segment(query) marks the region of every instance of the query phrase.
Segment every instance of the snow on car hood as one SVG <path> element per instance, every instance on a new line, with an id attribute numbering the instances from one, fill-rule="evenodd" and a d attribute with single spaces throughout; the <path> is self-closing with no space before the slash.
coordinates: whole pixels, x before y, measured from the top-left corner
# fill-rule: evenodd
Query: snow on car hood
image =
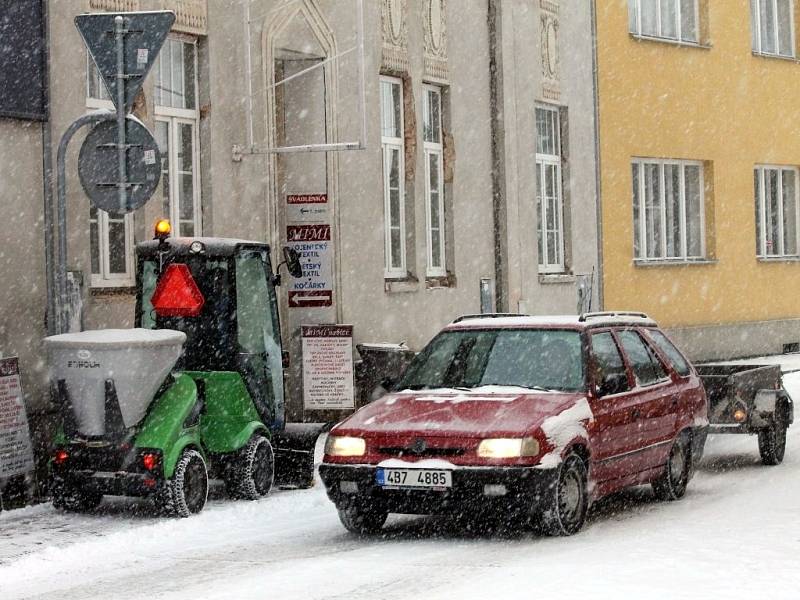
<path id="1" fill-rule="evenodd" d="M 548 392 L 535 392 L 521 388 L 501 388 L 502 392 L 497 391 L 498 385 L 489 390 L 479 388 L 472 390 L 443 390 L 405 391 L 387 395 L 361 409 L 337 426 L 337 432 L 357 434 L 368 433 L 420 433 L 445 436 L 525 435 L 542 424 L 547 418 L 561 413 L 582 395 Z"/>

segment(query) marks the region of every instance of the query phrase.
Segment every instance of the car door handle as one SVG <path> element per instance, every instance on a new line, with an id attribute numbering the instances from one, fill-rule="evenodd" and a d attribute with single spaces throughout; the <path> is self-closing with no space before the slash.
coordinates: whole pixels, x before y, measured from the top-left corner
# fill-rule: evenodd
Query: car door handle
<path id="1" fill-rule="evenodd" d="M 641 417 L 641 413 L 640 409 L 636 408 L 632 410 L 632 416 L 633 420 L 637 420 Z"/>

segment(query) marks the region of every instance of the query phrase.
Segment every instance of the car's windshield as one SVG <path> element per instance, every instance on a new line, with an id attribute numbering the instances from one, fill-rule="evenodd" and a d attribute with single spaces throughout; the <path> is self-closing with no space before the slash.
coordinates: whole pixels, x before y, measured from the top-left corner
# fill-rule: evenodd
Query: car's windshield
<path id="1" fill-rule="evenodd" d="M 572 392 L 584 389 L 584 375 L 580 332 L 570 330 L 537 329 L 446 331 L 434 338 L 414 360 L 395 389 L 472 388 L 492 385 L 515 386 L 533 389 Z"/>

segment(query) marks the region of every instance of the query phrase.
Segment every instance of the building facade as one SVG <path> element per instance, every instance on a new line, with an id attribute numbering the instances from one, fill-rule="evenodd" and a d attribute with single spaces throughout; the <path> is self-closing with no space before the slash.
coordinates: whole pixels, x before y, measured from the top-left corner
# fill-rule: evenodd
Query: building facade
<path id="1" fill-rule="evenodd" d="M 0 221 L 5 277 L 16 284 L 0 289 L 0 350 L 7 356 L 20 355 L 28 407 L 39 439 L 46 441 L 49 410 L 47 375 L 41 340 L 46 334 L 46 285 L 42 207 L 52 199 L 51 167 L 59 139 L 72 121 L 90 111 L 112 108 L 107 93 L 74 25 L 74 16 L 86 11 L 175 10 L 177 21 L 133 109 L 157 138 L 162 154 L 161 184 L 151 202 L 132 214 L 120 219 L 92 208 L 77 178 L 77 156 L 83 133 L 73 140 L 67 162 L 68 268 L 74 283 L 72 328 L 131 327 L 134 315 L 135 243 L 151 238 L 156 219 L 170 217 L 176 235 L 229 237 L 268 241 L 273 246 L 318 244 L 317 288 L 301 288 L 289 281 L 280 292 L 283 334 L 292 355 L 287 377 L 290 419 L 330 420 L 343 413 L 316 413 L 303 408 L 300 328 L 301 324 L 352 323 L 355 342 L 401 342 L 418 351 L 441 327 L 460 314 L 500 310 L 562 314 L 599 307 L 597 257 L 591 9 L 568 2 L 405 0 L 363 1 L 363 25 L 357 0 L 61 0 L 48 3 L 50 118 L 43 123 L 0 118 L 0 176 L 9 218 Z M 316 202 L 316 221 L 309 222 L 299 204 Z"/>
<path id="2" fill-rule="evenodd" d="M 654 316 L 698 360 L 779 352 L 800 340 L 800 312 L 794 299 L 798 265 L 798 172 L 800 149 L 795 130 L 797 78 L 797 5 L 790 0 L 738 0 L 732 3 L 703 0 L 633 0 L 597 3 L 597 29 L 604 294 L 606 308 L 642 310 Z"/>

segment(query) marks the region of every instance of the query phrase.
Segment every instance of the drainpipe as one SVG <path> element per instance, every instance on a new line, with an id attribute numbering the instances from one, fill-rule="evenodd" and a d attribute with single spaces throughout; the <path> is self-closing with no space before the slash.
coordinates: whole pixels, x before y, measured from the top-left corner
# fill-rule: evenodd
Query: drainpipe
<path id="1" fill-rule="evenodd" d="M 54 255 L 55 241 L 55 225 L 53 209 L 53 164 L 50 92 L 50 35 L 48 2 L 44 0 L 42 4 L 42 9 L 44 32 L 44 48 L 43 52 L 44 72 L 45 119 L 42 125 L 43 208 L 45 251 L 46 293 L 47 298 L 45 322 L 48 336 L 56 333 L 57 320 L 56 307 L 56 293 Z"/>
<path id="2" fill-rule="evenodd" d="M 599 122 L 600 118 L 599 99 L 598 53 L 597 16 L 597 5 L 596 0 L 590 0 L 592 48 L 593 84 L 594 123 L 595 167 L 596 202 L 597 240 L 597 254 L 598 276 L 597 280 L 598 300 L 598 310 L 604 310 L 604 276 L 602 202 L 601 164 Z"/>
<path id="3" fill-rule="evenodd" d="M 507 241 L 507 211 L 505 201 L 504 131 L 503 102 L 503 66 L 501 45 L 502 41 L 502 15 L 501 0 L 488 0 L 489 67 L 490 103 L 491 162 L 492 199 L 493 205 L 494 260 L 496 312 L 509 312 L 506 275 Z"/>

